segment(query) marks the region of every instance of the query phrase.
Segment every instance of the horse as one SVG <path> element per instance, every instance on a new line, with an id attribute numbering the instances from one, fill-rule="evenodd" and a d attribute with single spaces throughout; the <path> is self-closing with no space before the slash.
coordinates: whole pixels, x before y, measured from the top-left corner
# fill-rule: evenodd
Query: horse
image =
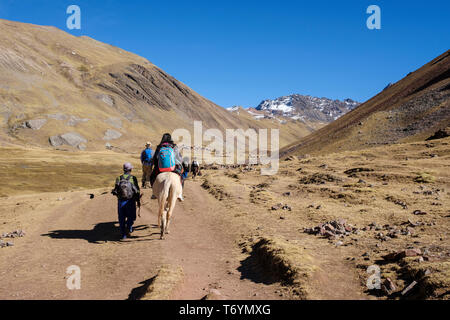
<path id="1" fill-rule="evenodd" d="M 177 199 L 182 192 L 182 188 L 180 176 L 178 174 L 171 172 L 163 172 L 158 174 L 154 183 L 153 188 L 153 193 L 158 200 L 159 205 L 158 218 L 158 226 L 161 230 L 161 234 L 160 239 L 163 240 L 165 234 L 169 234 L 169 228 L 171 217 L 173 213 Z"/>

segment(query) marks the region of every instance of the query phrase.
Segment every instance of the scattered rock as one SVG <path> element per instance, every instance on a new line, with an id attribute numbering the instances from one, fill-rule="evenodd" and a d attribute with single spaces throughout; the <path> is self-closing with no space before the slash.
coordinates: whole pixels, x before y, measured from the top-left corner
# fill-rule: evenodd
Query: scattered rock
<path id="1" fill-rule="evenodd" d="M 417 284 L 417 281 L 414 281 L 402 291 L 401 294 L 403 296 L 407 295 Z"/>
<path id="2" fill-rule="evenodd" d="M 119 118 L 109 118 L 105 120 L 105 124 L 106 123 L 118 129 L 122 129 L 123 123 L 122 125 L 122 120 Z"/>
<path id="3" fill-rule="evenodd" d="M 57 147 L 63 145 L 68 145 L 73 147 L 77 147 L 81 144 L 83 143 L 87 143 L 87 141 L 84 137 L 79 134 L 75 132 L 70 132 L 62 135 L 54 136 L 53 136 L 49 138 L 49 142 L 53 147 Z"/>
<path id="4" fill-rule="evenodd" d="M 358 228 L 356 228 L 351 225 L 346 223 L 345 219 L 341 219 L 335 220 L 329 222 L 323 223 L 313 228 L 305 228 L 304 231 L 306 233 L 316 235 L 320 235 L 329 238 L 344 237 L 356 232 Z"/>
<path id="5" fill-rule="evenodd" d="M 25 122 L 25 126 L 30 129 L 34 130 L 38 130 L 40 129 L 46 124 L 47 120 L 45 119 L 37 119 L 33 120 L 27 120 L 29 121 Z"/>
<path id="6" fill-rule="evenodd" d="M 60 146 L 64 144 L 64 142 L 60 136 L 53 136 L 49 138 L 49 142 L 51 146 L 56 147 Z"/>
<path id="7" fill-rule="evenodd" d="M 281 209 L 284 210 L 292 211 L 292 208 L 286 204 L 283 205 L 282 203 L 279 203 L 277 204 L 273 206 L 272 206 L 271 210 L 276 211 Z"/>
<path id="8" fill-rule="evenodd" d="M 381 286 L 381 290 L 387 295 L 391 295 L 396 289 L 396 287 L 390 278 L 386 278 L 383 282 Z"/>
<path id="9" fill-rule="evenodd" d="M 70 116 L 70 118 L 68 122 L 67 123 L 68 126 L 75 126 L 79 123 L 84 123 L 89 121 L 91 119 L 87 119 L 79 118 L 75 116 Z"/>
<path id="10" fill-rule="evenodd" d="M 427 213 L 420 210 L 416 210 L 412 213 L 415 215 L 426 215 Z"/>
<path id="11" fill-rule="evenodd" d="M 407 209 L 408 207 L 407 203 L 406 202 L 399 199 L 397 199 L 392 196 L 387 196 L 389 197 L 384 198 L 388 201 L 392 202 L 397 205 L 401 206 L 403 209 Z"/>
<path id="12" fill-rule="evenodd" d="M 106 104 L 110 106 L 111 108 L 114 104 L 114 100 L 111 96 L 103 94 L 99 94 L 101 95 L 97 95 L 96 98 L 102 101 Z"/>
<path id="13" fill-rule="evenodd" d="M 2 240 L 0 240 L 0 248 L 6 247 L 10 247 L 15 245 L 14 244 L 13 242 L 5 242 Z"/>
<path id="14" fill-rule="evenodd" d="M 111 140 L 115 140 L 120 138 L 122 135 L 123 134 L 117 131 L 112 129 L 108 129 L 105 133 L 103 140 L 107 140 L 107 141 Z"/>
<path id="15" fill-rule="evenodd" d="M 19 229 L 9 233 L 3 233 L 1 236 L 1 238 L 14 238 L 21 237 L 25 236 L 25 232 L 23 230 Z"/>

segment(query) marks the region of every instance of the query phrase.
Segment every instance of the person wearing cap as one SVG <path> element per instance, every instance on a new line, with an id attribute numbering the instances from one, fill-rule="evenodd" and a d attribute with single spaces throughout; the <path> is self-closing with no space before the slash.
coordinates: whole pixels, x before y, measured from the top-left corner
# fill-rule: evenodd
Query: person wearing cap
<path id="1" fill-rule="evenodd" d="M 145 146 L 146 148 L 142 151 L 141 155 L 142 173 L 143 171 L 142 180 L 142 188 L 146 188 L 147 184 L 151 183 L 150 182 L 150 178 L 152 171 L 152 165 L 153 151 L 151 147 L 151 142 L 147 142 Z"/>
<path id="2" fill-rule="evenodd" d="M 112 193 L 118 197 L 118 216 L 121 238 L 123 240 L 127 239 L 133 231 L 133 225 L 136 218 L 136 204 L 140 209 L 140 191 L 137 178 L 131 174 L 133 166 L 128 162 L 123 165 L 123 175 L 116 178 L 115 187 L 112 192 Z M 126 196 L 128 188 L 130 195 Z"/>

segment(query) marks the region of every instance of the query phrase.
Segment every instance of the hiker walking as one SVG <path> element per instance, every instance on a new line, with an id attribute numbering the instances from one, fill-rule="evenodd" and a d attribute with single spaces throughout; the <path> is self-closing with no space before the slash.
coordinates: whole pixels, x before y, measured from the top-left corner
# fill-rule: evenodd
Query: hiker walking
<path id="1" fill-rule="evenodd" d="M 181 176 L 182 180 L 182 186 L 184 189 L 184 183 L 185 181 L 188 177 L 190 170 L 189 158 L 187 157 L 186 156 L 183 160 L 182 165 L 182 172 Z"/>
<path id="2" fill-rule="evenodd" d="M 191 165 L 191 171 L 193 175 L 193 179 L 194 178 L 198 175 L 199 171 L 199 167 L 200 167 L 198 162 L 196 158 L 195 157 Z"/>
<path id="3" fill-rule="evenodd" d="M 171 136 L 169 133 L 165 133 L 162 138 L 160 143 L 157 147 L 153 157 L 152 166 L 152 170 L 150 178 L 151 187 L 154 183 L 158 174 L 162 172 L 173 172 L 179 174 L 181 180 L 182 168 L 182 159 L 177 146 L 173 141 Z M 180 194 L 179 198 L 181 202 L 184 200 L 182 194 Z"/>
<path id="4" fill-rule="evenodd" d="M 141 155 L 142 173 L 143 171 L 142 180 L 142 188 L 146 188 L 147 184 L 151 183 L 150 182 L 150 178 L 152 170 L 152 165 L 153 151 L 151 147 L 151 143 L 147 142 L 145 146 L 146 148 L 142 151 Z"/>
<path id="5" fill-rule="evenodd" d="M 118 197 L 118 218 L 120 227 L 121 239 L 123 240 L 130 236 L 133 231 L 133 225 L 136 218 L 136 204 L 139 210 L 141 206 L 140 201 L 140 191 L 137 178 L 131 174 L 133 166 L 128 162 L 123 165 L 124 174 L 120 176 L 116 179 L 115 186 L 112 193 Z"/>

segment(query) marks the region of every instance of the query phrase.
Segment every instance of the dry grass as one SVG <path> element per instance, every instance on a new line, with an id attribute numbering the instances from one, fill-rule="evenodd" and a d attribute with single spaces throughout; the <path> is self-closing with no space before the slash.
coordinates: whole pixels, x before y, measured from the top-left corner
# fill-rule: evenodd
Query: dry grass
<path id="1" fill-rule="evenodd" d="M 183 279 L 184 276 L 182 268 L 179 266 L 165 265 L 160 268 L 157 274 L 151 281 L 144 295 L 139 300 L 169 300 L 173 292 Z"/>
<path id="2" fill-rule="evenodd" d="M 230 198 L 223 201 L 223 205 L 233 208 L 233 215 L 254 232 L 253 236 L 288 239 L 290 243 L 299 243 L 308 248 L 305 252 L 314 258 L 318 264 L 329 255 L 335 258 L 330 264 L 343 262 L 346 266 L 335 267 L 337 275 L 352 270 L 359 275 L 363 290 L 367 275 L 366 270 L 368 266 L 380 263 L 382 255 L 411 247 L 434 250 L 436 255 L 433 265 L 438 271 L 428 278 L 431 286 L 439 287 L 440 292 L 450 289 L 446 280 L 449 270 L 450 248 L 448 238 L 450 207 L 449 189 L 450 181 L 449 161 L 450 157 L 450 137 L 429 143 L 421 142 L 388 146 L 359 151 L 336 153 L 325 156 L 310 157 L 300 160 L 281 161 L 279 173 L 276 177 L 261 176 L 258 170 L 246 172 L 238 169 L 231 170 L 226 176 L 222 171 L 205 171 L 205 178 L 220 185 L 222 192 L 229 194 Z M 360 229 L 375 223 L 380 227 L 335 240 L 329 240 L 303 233 L 303 229 L 312 227 L 324 222 L 341 218 Z M 398 282 L 399 290 L 407 283 L 402 280 L 401 266 L 395 263 L 382 268 L 384 276 Z M 385 225 L 404 230 L 409 226 L 410 221 L 421 225 L 409 228 L 410 234 L 400 234 L 396 237 L 380 240 L 379 233 L 387 234 Z M 290 205 L 292 211 L 270 209 L 278 203 Z M 425 215 L 413 215 L 416 210 L 424 211 Z M 430 293 L 427 298 L 439 297 L 438 293 Z M 420 182 L 415 180 L 418 174 L 424 179 Z M 437 154 L 439 157 L 430 157 L 429 153 Z M 432 173 L 433 179 L 423 173 Z M 233 173 L 240 177 L 237 181 Z"/>
<path id="3" fill-rule="evenodd" d="M 306 288 L 308 281 L 312 274 L 317 269 L 317 265 L 313 262 L 313 258 L 309 255 L 298 245 L 293 244 L 279 238 L 262 238 L 253 244 L 252 250 L 252 254 L 255 255 L 262 265 L 266 267 L 267 272 L 276 278 L 280 279 L 289 285 L 295 288 L 296 292 L 298 292 L 301 298 L 306 299 L 307 297 L 307 292 Z"/>
<path id="4" fill-rule="evenodd" d="M 122 166 L 124 162 L 131 162 L 136 169 L 132 173 L 141 178 L 141 167 L 138 155 L 130 155 L 112 152 L 113 151 L 83 153 L 79 152 L 68 152 L 26 148 L 0 148 L 0 169 L 3 175 L 0 187 L 0 197 L 22 194 L 50 192 L 61 192 L 74 190 L 113 187 L 115 178 L 122 173 Z"/>

